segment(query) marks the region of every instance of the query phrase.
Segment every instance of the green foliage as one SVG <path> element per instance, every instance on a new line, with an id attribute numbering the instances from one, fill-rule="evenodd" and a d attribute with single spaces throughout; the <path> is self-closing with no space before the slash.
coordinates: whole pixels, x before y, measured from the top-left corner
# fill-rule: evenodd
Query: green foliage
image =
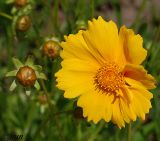
<path id="1" fill-rule="evenodd" d="M 59 40 L 63 40 L 63 36 L 72 33 L 76 33 L 79 28 L 79 23 L 82 23 L 82 27 L 86 24 L 88 19 L 101 15 L 106 19 L 112 19 L 112 17 L 108 17 L 105 10 L 101 10 L 103 6 L 110 7 L 115 14 L 117 22 L 120 25 L 124 24 L 122 18 L 122 8 L 119 0 L 60 0 L 29 0 L 29 3 L 25 7 L 17 8 L 13 1 L 1 0 L 0 3 L 0 81 L 0 140 L 2 140 L 4 136 L 10 134 L 23 135 L 22 141 L 103 141 L 126 141 L 128 132 L 127 127 L 120 130 L 114 125 L 111 123 L 105 123 L 102 121 L 96 125 L 92 123 L 88 123 L 85 119 L 75 117 L 74 113 L 76 109 L 75 100 L 67 100 L 63 98 L 62 92 L 56 88 L 56 84 L 54 74 L 60 67 L 60 57 L 56 57 L 55 59 L 50 59 L 43 55 L 41 48 L 46 38 L 51 37 L 58 38 Z M 160 39 L 160 19 L 155 16 L 154 12 L 150 10 L 152 20 L 149 24 L 140 18 L 146 8 L 144 0 L 142 4 L 136 12 L 136 16 L 135 20 L 131 26 L 144 37 L 144 46 L 148 51 L 148 56 L 144 64 L 145 68 L 157 79 L 157 89 L 153 90 L 154 96 L 152 103 L 153 107 L 145 122 L 138 120 L 132 124 L 132 141 L 160 141 L 160 122 L 159 118 L 160 114 L 160 102 L 159 98 L 160 86 Z M 15 76 L 16 72 L 14 71 L 8 72 L 14 68 L 12 61 L 12 57 L 18 58 L 19 60 L 13 58 L 14 65 L 18 68 L 22 66 L 20 60 L 24 62 L 28 56 L 34 57 L 37 65 L 33 66 L 36 71 L 41 71 L 43 66 L 44 73 L 47 75 L 48 80 L 44 81 L 40 81 L 40 85 L 36 80 L 35 86 L 38 90 L 32 89 L 30 90 L 31 95 L 29 96 L 25 94 L 25 90 L 21 87 L 19 87 L 12 92 L 9 91 L 9 87 L 13 90 L 16 86 L 15 80 L 14 82 L 12 78 L 8 78 L 4 76 Z M 32 20 L 32 24 L 28 31 L 23 32 L 18 30 L 17 27 L 18 18 L 24 15 L 29 15 Z M 40 73 L 38 78 L 47 79 L 44 74 Z M 28 58 L 28 63 L 33 64 L 33 62 Z M 45 97 L 40 97 L 42 95 Z"/>

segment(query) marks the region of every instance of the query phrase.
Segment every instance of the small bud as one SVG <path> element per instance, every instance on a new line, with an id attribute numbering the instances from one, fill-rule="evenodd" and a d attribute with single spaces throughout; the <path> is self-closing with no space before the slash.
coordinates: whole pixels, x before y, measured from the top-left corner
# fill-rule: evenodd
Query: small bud
<path id="1" fill-rule="evenodd" d="M 28 16 L 27 15 L 20 17 L 20 18 L 17 23 L 17 29 L 21 31 L 26 31 L 30 28 L 31 24 L 31 18 Z"/>
<path id="2" fill-rule="evenodd" d="M 83 111 L 81 107 L 76 107 L 73 113 L 74 117 L 78 119 L 84 119 L 83 115 Z"/>
<path id="3" fill-rule="evenodd" d="M 149 114 L 148 113 L 145 117 L 145 120 L 142 121 L 143 124 L 147 124 L 147 123 L 151 122 L 151 118 Z"/>
<path id="4" fill-rule="evenodd" d="M 46 104 L 47 103 L 47 99 L 46 95 L 39 95 L 38 98 L 39 103 L 42 105 Z"/>
<path id="5" fill-rule="evenodd" d="M 87 27 L 85 21 L 81 20 L 79 20 L 76 22 L 77 30 L 85 30 Z"/>
<path id="6" fill-rule="evenodd" d="M 28 2 L 28 0 L 15 0 L 15 5 L 19 7 L 21 7 L 25 6 Z"/>
<path id="7" fill-rule="evenodd" d="M 25 67 L 21 67 L 18 71 L 16 75 L 16 77 L 19 83 L 25 87 L 29 86 L 33 86 L 35 83 L 37 79 L 35 71 L 30 67 L 28 66 L 23 66 Z"/>
<path id="8" fill-rule="evenodd" d="M 59 52 L 59 47 L 58 43 L 52 40 L 50 40 L 46 42 L 43 46 L 43 51 L 44 55 L 49 56 L 47 57 L 53 58 L 57 56 Z"/>

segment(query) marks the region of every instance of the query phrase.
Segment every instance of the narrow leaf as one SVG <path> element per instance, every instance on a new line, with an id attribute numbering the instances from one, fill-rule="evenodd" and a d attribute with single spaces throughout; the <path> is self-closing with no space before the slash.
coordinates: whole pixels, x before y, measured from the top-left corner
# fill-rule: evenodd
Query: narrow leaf
<path id="1" fill-rule="evenodd" d="M 14 71 L 7 72 L 6 77 L 15 76 L 16 76 L 18 70 L 12 70 Z"/>
<path id="2" fill-rule="evenodd" d="M 12 91 L 16 88 L 17 84 L 16 84 L 15 80 L 14 80 L 11 85 L 9 89 L 11 91 Z"/>
<path id="3" fill-rule="evenodd" d="M 14 64 L 17 69 L 20 69 L 18 68 L 23 67 L 23 63 L 19 60 L 15 58 L 12 59 Z"/>
<path id="4" fill-rule="evenodd" d="M 14 2 L 14 0 L 6 0 L 6 4 L 10 4 Z"/>
<path id="5" fill-rule="evenodd" d="M 31 91 L 29 90 L 27 90 L 25 91 L 27 96 L 30 96 L 31 95 Z"/>
<path id="6" fill-rule="evenodd" d="M 34 85 L 34 87 L 38 90 L 40 90 L 40 86 L 37 80 Z"/>
<path id="7" fill-rule="evenodd" d="M 47 80 L 47 78 L 45 74 L 43 73 L 39 73 L 38 76 L 38 78 L 42 79 Z"/>
<path id="8" fill-rule="evenodd" d="M 42 71 L 42 66 L 38 65 L 33 65 L 32 67 L 33 69 L 38 71 Z"/>
<path id="9" fill-rule="evenodd" d="M 30 56 L 29 56 L 26 61 L 25 64 L 26 65 L 33 66 L 34 62 L 33 63 L 33 58 Z"/>

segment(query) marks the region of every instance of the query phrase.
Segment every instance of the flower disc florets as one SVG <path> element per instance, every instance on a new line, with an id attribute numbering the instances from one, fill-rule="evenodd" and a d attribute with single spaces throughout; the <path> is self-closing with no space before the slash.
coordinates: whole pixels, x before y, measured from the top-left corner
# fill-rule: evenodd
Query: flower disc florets
<path id="1" fill-rule="evenodd" d="M 118 65 L 117 65 L 113 62 L 109 62 L 105 64 L 99 69 L 98 70 L 95 77 L 95 83 L 97 88 L 105 92 L 113 92 L 117 90 L 125 84 L 124 81 L 123 75 Z"/>

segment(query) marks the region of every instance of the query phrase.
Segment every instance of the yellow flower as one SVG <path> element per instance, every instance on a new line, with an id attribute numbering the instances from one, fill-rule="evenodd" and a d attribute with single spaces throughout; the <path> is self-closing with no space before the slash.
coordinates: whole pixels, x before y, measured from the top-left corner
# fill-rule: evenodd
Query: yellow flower
<path id="1" fill-rule="evenodd" d="M 148 52 L 142 47 L 143 41 L 142 36 L 134 34 L 133 30 L 128 29 L 124 26 L 118 31 L 116 24 L 112 21 L 107 22 L 102 19 L 102 16 L 97 19 L 88 22 L 88 30 L 84 31 L 80 31 L 74 35 L 72 34 L 65 38 L 66 41 L 61 43 L 62 49 L 61 56 L 63 60 L 61 64 L 63 68 L 57 72 L 56 75 L 58 84 L 57 85 L 59 89 L 65 90 L 64 97 L 69 98 L 74 98 L 78 97 L 77 105 L 83 108 L 83 116 L 88 117 L 88 121 L 93 120 L 94 123 L 96 123 L 102 119 L 103 119 L 107 122 L 111 121 L 116 124 L 120 128 L 125 126 L 125 122 L 130 123 L 128 122 L 135 121 L 138 116 L 143 120 L 145 119 L 145 114 L 149 112 L 151 105 L 150 101 L 153 96 L 148 90 L 155 88 L 155 79 L 140 65 L 144 60 Z"/>

